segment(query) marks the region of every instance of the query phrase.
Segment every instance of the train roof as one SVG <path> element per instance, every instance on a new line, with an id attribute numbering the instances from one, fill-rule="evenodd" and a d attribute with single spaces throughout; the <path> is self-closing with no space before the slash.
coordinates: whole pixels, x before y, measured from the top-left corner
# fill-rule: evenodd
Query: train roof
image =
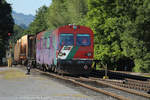
<path id="1" fill-rule="evenodd" d="M 69 30 L 74 31 L 74 30 L 78 31 L 78 30 L 82 28 L 82 31 L 84 33 L 94 34 L 93 33 L 93 32 L 89 27 L 78 25 L 63 25 L 65 26 L 61 26 L 53 31 L 52 30 L 44 31 L 41 32 L 37 34 L 37 40 L 40 40 L 40 38 L 45 38 L 49 37 L 49 35 L 53 33 L 53 32 L 59 30 L 57 31 L 65 30 Z M 81 30 L 80 30 L 80 31 L 81 31 Z"/>
<path id="2" fill-rule="evenodd" d="M 80 25 L 74 25 L 70 24 L 72 25 L 65 25 L 58 28 L 73 28 L 73 29 L 78 28 L 82 28 L 91 29 L 89 27 Z M 76 27 L 74 27 L 74 26 L 75 26 Z"/>
<path id="3" fill-rule="evenodd" d="M 60 31 L 65 31 L 66 29 L 70 31 L 74 31 L 75 29 L 76 32 L 80 31 L 80 33 L 87 33 L 93 35 L 93 31 L 88 27 L 79 25 L 64 25 L 66 26 L 62 26 L 57 29 Z"/>
<path id="4" fill-rule="evenodd" d="M 27 38 L 28 36 L 29 35 L 25 35 L 20 38 L 23 39 L 23 40 Z"/>

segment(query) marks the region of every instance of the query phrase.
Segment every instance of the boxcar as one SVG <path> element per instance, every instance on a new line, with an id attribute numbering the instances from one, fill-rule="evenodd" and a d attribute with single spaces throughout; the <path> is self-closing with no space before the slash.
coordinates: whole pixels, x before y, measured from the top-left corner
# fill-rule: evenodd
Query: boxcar
<path id="1" fill-rule="evenodd" d="M 16 63 L 19 63 L 20 59 L 20 55 L 21 47 L 21 39 L 17 40 L 17 41 L 14 48 L 14 59 Z"/>
<path id="2" fill-rule="evenodd" d="M 37 64 L 41 66 L 42 69 L 47 70 L 51 70 L 59 73 L 72 74 L 89 74 L 91 71 L 91 67 L 93 60 L 93 54 L 94 50 L 93 48 L 94 46 L 93 41 L 94 37 L 93 32 L 90 28 L 84 26 L 74 25 L 67 25 L 65 26 L 59 27 L 59 28 L 53 31 L 49 31 L 41 32 L 38 34 L 37 33 L 36 44 L 36 60 Z"/>
<path id="3" fill-rule="evenodd" d="M 36 36 L 32 35 L 25 35 L 20 38 L 22 39 L 19 39 L 15 45 L 14 52 L 14 58 L 15 62 L 23 64 L 25 64 L 25 65 L 30 61 L 34 63 L 35 63 L 35 55 L 36 57 L 35 45 L 36 41 L 35 40 Z"/>

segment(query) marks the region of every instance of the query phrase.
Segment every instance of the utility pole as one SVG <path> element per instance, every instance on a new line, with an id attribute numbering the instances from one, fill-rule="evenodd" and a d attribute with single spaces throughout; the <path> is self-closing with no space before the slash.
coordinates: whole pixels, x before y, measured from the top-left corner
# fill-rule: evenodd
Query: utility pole
<path id="1" fill-rule="evenodd" d="M 11 33 L 8 33 L 9 41 L 8 46 L 8 50 L 6 52 L 6 56 L 8 64 L 8 67 L 11 67 L 12 65 L 12 48 L 11 37 Z"/>

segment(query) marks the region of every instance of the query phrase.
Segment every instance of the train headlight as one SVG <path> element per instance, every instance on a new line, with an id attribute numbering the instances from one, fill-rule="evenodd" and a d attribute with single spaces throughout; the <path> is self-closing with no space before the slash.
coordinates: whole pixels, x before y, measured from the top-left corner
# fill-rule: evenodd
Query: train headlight
<path id="1" fill-rule="evenodd" d="M 86 65 L 84 65 L 84 69 L 87 70 L 88 68 L 88 66 Z"/>

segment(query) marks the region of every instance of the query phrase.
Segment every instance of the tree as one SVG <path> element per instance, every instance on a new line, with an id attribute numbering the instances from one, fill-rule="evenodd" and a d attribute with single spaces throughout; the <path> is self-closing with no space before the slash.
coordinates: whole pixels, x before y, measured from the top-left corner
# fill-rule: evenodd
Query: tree
<path id="1" fill-rule="evenodd" d="M 121 59 L 123 59 L 127 58 L 132 61 L 135 65 L 134 69 L 135 71 L 148 72 L 150 68 L 150 62 L 149 64 L 150 58 L 149 54 L 150 48 L 149 50 L 150 47 L 148 46 L 150 42 L 149 39 L 149 32 L 150 26 L 149 24 L 150 4 L 149 0 L 135 0 L 137 1 L 131 0 L 122 0 L 124 1 L 116 0 L 89 0 L 88 5 L 89 7 L 89 11 L 87 15 L 86 25 L 90 26 L 94 31 L 95 35 L 95 58 L 103 61 L 103 63 L 111 65 L 117 61 L 121 61 Z"/>
<path id="2" fill-rule="evenodd" d="M 5 56 L 5 49 L 8 47 L 6 46 L 8 43 L 8 37 L 9 39 L 8 34 L 9 33 L 13 34 L 13 27 L 14 23 L 11 13 L 12 12 L 10 4 L 9 4 L 4 0 L 0 0 L 0 48 L 1 46 L 0 50 L 1 54 L 0 53 L 1 58 L 3 56 Z"/>
<path id="3" fill-rule="evenodd" d="M 84 22 L 84 17 L 85 17 L 88 10 L 87 0 L 52 0 L 52 2 L 50 6 L 48 7 L 44 6 L 40 8 L 39 9 L 36 14 L 35 20 L 30 24 L 28 29 L 26 30 L 25 30 L 24 34 L 34 34 L 41 31 L 46 30 L 46 29 L 53 30 L 61 26 L 71 24 L 83 24 Z"/>
<path id="4" fill-rule="evenodd" d="M 65 3 L 66 5 L 66 0 L 52 0 L 52 3 L 48 9 L 47 18 L 48 25 L 49 29 L 52 29 L 50 30 L 58 28 L 60 26 L 64 25 L 69 24 L 70 18 L 69 20 L 69 15 L 67 15 L 68 13 L 67 14 L 67 9 Z"/>
<path id="5" fill-rule="evenodd" d="M 88 12 L 88 9 L 87 0 L 52 0 L 52 3 L 48 9 L 47 20 L 49 29 L 54 29 L 59 27 L 60 26 L 64 25 L 73 24 L 77 25 L 79 24 L 83 24 L 84 18 L 85 17 L 87 12 Z"/>
<path id="6" fill-rule="evenodd" d="M 135 15 L 134 20 L 129 20 L 125 27 L 126 27 L 126 31 L 125 29 L 124 34 L 122 37 L 123 43 L 122 41 L 122 46 L 124 50 L 123 53 L 128 56 L 133 58 L 135 64 L 134 71 L 139 72 L 150 72 L 150 46 L 149 48 L 150 40 L 149 41 L 150 33 L 149 35 L 150 28 L 150 24 L 149 26 L 150 20 L 150 16 L 149 18 L 150 12 L 150 6 L 149 8 L 150 3 L 149 0 L 144 0 L 146 1 L 141 0 L 143 1 L 138 1 L 134 2 L 134 6 L 136 10 L 136 14 Z"/>
<path id="7" fill-rule="evenodd" d="M 14 23 L 13 19 L 11 15 L 11 11 L 12 12 L 10 4 L 8 4 L 5 0 L 1 0 L 0 3 L 0 34 L 4 37 L 2 38 L 6 38 L 7 37 L 7 33 L 10 33 L 8 32 L 13 33 L 13 27 Z"/>
<path id="8" fill-rule="evenodd" d="M 67 0 L 66 4 L 67 6 L 66 5 L 67 11 L 68 14 L 67 14 L 70 19 L 70 23 L 75 24 L 82 24 L 82 22 L 84 19 L 88 11 L 88 5 L 87 1 L 89 0 Z"/>
<path id="9" fill-rule="evenodd" d="M 48 28 L 46 20 L 46 16 L 47 10 L 48 8 L 45 6 L 41 6 L 43 7 L 40 7 L 36 13 L 35 20 L 30 24 L 28 29 L 24 31 L 24 34 L 35 34 L 42 31 L 47 29 Z"/>
<path id="10" fill-rule="evenodd" d="M 95 45 L 94 49 L 95 53 L 95 59 L 97 59 L 101 60 L 103 64 L 107 64 L 109 67 L 110 68 L 116 66 L 110 66 L 116 63 L 122 56 L 123 58 L 122 49 L 120 43 L 121 43 L 120 36 L 124 29 L 124 28 L 122 25 L 122 24 L 125 20 L 125 17 L 120 17 L 115 16 L 116 8 L 115 1 L 113 0 L 109 1 L 107 0 L 103 1 L 99 0 L 89 0 L 89 11 L 87 17 L 87 25 L 91 27 L 94 31 L 95 35 Z"/>
<path id="11" fill-rule="evenodd" d="M 24 32 L 24 29 L 20 26 L 16 24 L 14 26 L 14 30 L 13 28 L 14 32 L 14 36 L 13 34 L 14 42 L 16 42 L 16 40 L 17 40 L 21 37 L 23 32 Z"/>

